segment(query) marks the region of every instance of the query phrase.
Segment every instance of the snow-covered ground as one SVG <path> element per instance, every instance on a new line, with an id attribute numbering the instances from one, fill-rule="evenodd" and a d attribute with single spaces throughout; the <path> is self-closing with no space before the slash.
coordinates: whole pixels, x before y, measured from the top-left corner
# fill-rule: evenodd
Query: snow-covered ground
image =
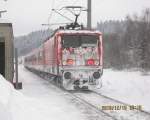
<path id="1" fill-rule="evenodd" d="M 23 84 L 23 89 L 19 91 L 16 91 L 10 83 L 5 80 L 1 75 L 0 78 L 0 120 L 56 120 L 87 120 L 87 116 L 84 115 L 80 109 L 73 104 L 69 99 L 68 101 L 66 96 L 67 96 L 65 92 L 63 92 L 52 85 L 47 81 L 40 78 L 27 70 L 21 65 L 20 67 L 19 65 L 19 79 Z M 103 83 L 103 87 L 97 91 L 103 94 L 108 96 L 130 104 L 137 105 L 142 105 L 144 110 L 149 111 L 150 111 L 150 102 L 149 104 L 150 96 L 149 92 L 150 90 L 150 75 L 143 75 L 139 72 L 131 71 L 116 71 L 109 69 L 105 69 L 104 72 L 102 79 Z"/>
<path id="2" fill-rule="evenodd" d="M 101 94 L 106 95 L 113 98 L 121 101 L 127 103 L 134 105 L 142 105 L 143 108 L 142 109 L 150 112 L 150 78 L 150 74 L 144 75 L 140 72 L 130 71 L 116 71 L 109 69 L 105 69 L 104 72 L 102 79 L 103 83 L 103 87 L 99 90 L 98 90 Z"/>
<path id="3" fill-rule="evenodd" d="M 19 79 L 22 80 L 23 84 L 23 90 L 19 91 L 16 91 L 10 83 L 5 80 L 1 75 L 0 78 L 0 120 L 84 120 L 86 119 L 83 114 L 82 115 L 78 109 L 77 109 L 75 105 L 68 101 L 64 98 L 65 94 L 62 92 L 55 90 L 55 87 L 53 88 L 50 87 L 48 81 L 41 80 L 39 77 L 33 74 L 25 69 L 21 66 L 19 70 L 19 75 L 20 75 Z"/>

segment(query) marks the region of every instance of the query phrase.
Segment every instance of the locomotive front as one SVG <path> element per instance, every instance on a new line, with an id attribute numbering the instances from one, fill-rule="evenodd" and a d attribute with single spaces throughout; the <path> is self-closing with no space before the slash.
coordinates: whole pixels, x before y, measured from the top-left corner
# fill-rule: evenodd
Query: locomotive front
<path id="1" fill-rule="evenodd" d="M 59 50 L 58 55 L 59 57 L 60 71 L 62 75 L 62 84 L 64 88 L 68 90 L 79 89 L 92 89 L 96 87 L 99 83 L 99 78 L 101 77 L 102 73 L 102 36 L 100 32 L 93 32 L 89 31 L 90 32 L 65 33 L 60 35 L 59 43 L 58 48 Z"/>

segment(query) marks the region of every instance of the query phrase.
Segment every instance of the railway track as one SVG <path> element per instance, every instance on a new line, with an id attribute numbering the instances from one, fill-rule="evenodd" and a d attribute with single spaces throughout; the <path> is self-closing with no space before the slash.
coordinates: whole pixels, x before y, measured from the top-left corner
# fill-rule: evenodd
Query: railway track
<path id="1" fill-rule="evenodd" d="M 101 117 L 101 120 L 118 120 L 116 118 L 107 113 L 100 109 L 96 106 L 90 103 L 84 99 L 72 92 L 68 92 L 71 94 L 72 97 L 73 95 L 74 99 L 78 100 L 78 101 L 87 106 L 89 106 L 89 110 L 90 109 L 94 111 L 98 114 L 101 115 L 102 119 Z"/>
<path id="2" fill-rule="evenodd" d="M 70 98 L 74 101 L 72 102 L 78 105 L 77 106 L 82 108 L 83 109 L 87 110 L 90 115 L 92 113 L 93 114 L 91 119 L 88 120 L 119 120 L 114 117 L 103 111 L 96 106 L 90 103 L 76 94 L 78 92 L 82 93 L 83 94 L 86 92 L 86 93 L 91 91 L 84 91 L 85 92 L 79 91 L 68 91 L 61 87 L 56 85 L 53 81 L 50 81 L 51 84 L 58 88 L 62 91 L 63 91 L 67 94 L 73 98 Z"/>
<path id="3" fill-rule="evenodd" d="M 127 106 L 131 106 L 131 105 L 121 101 L 115 99 L 104 95 L 95 91 L 91 91 L 94 93 L 103 97 L 107 99 L 109 99 L 113 101 L 117 102 L 121 104 L 123 104 Z M 142 110 L 139 110 L 140 112 L 150 115 L 150 113 L 146 111 Z"/>
<path id="4" fill-rule="evenodd" d="M 68 91 L 61 87 L 56 85 L 57 84 L 51 81 L 50 83 L 61 90 L 62 90 L 67 94 L 73 98 L 74 102 L 76 102 L 78 106 L 86 107 L 87 111 L 88 110 L 96 112 L 92 114 L 96 114 L 96 118 L 94 119 L 91 118 L 90 120 L 150 120 L 150 113 L 147 112 L 142 110 L 122 110 L 124 109 L 118 110 L 104 110 L 103 111 L 102 106 L 109 106 L 107 105 L 116 106 L 130 106 L 130 105 L 120 101 L 107 96 L 101 94 L 95 91 Z"/>
<path id="5" fill-rule="evenodd" d="M 66 91 L 65 89 L 61 88 L 60 89 L 64 91 L 65 91 L 71 95 L 72 96 L 78 101 L 83 104 L 90 107 L 87 108 L 94 110 L 97 113 L 101 115 L 103 119 L 101 119 L 101 120 L 105 119 L 103 120 L 150 120 L 150 113 L 147 112 L 142 110 L 122 110 L 124 109 L 118 110 L 104 110 L 103 111 L 102 106 L 110 105 L 115 106 L 131 106 L 131 105 L 124 103 L 120 101 L 107 96 L 101 94 L 95 91 Z"/>
<path id="6" fill-rule="evenodd" d="M 121 109 L 117 110 L 104 110 L 103 111 L 102 106 L 109 106 L 107 105 L 112 106 L 127 107 L 132 106 L 127 104 L 126 104 L 122 102 L 106 96 L 105 95 L 101 95 L 101 94 L 94 91 L 91 91 L 87 92 L 73 92 L 71 93 L 79 99 L 83 101 L 101 112 L 110 117 L 114 120 L 150 120 L 150 113 L 147 112 L 142 110 L 125 110 Z"/>

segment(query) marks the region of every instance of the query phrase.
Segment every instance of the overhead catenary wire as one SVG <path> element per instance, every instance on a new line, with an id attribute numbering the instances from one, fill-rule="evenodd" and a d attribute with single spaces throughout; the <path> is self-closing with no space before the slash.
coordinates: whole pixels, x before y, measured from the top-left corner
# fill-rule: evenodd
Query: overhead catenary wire
<path id="1" fill-rule="evenodd" d="M 51 11 L 49 16 L 47 20 L 47 22 L 48 24 L 40 24 L 43 26 L 48 26 L 48 28 L 43 31 L 42 32 L 41 36 L 43 36 L 40 38 L 45 39 L 49 36 L 49 31 L 51 31 L 50 26 L 49 25 L 51 17 L 52 17 L 53 11 Z M 52 10 L 54 8 L 55 0 L 52 0 L 51 7 Z"/>
<path id="2" fill-rule="evenodd" d="M 80 11 L 74 9 L 70 10 L 72 9 L 68 9 L 64 7 L 65 5 L 68 6 L 79 6 L 82 2 L 82 6 L 85 1 L 73 0 L 59 0 L 55 1 L 57 0 L 52 0 L 51 5 L 51 11 L 47 20 L 47 24 L 43 24 L 41 25 L 45 25 L 49 27 L 49 28 L 53 26 L 60 25 L 61 23 L 65 24 L 69 24 L 74 22 L 74 19 L 71 19 L 69 16 L 73 15 L 72 14 L 76 16 L 75 13 L 76 13 L 80 12 L 79 13 L 82 11 L 86 11 L 86 8 L 84 7 L 83 6 L 81 10 L 80 8 Z M 64 20 L 61 20 L 65 22 L 59 22 L 60 19 L 56 19 L 59 17 L 56 17 L 56 13 L 57 14 L 63 17 L 64 18 L 60 18 Z M 77 11 L 78 11 L 78 12 L 74 12 Z"/>
<path id="3" fill-rule="evenodd" d="M 61 3 L 61 4 L 55 5 L 56 3 L 54 0 L 52 2 L 51 8 L 52 8 L 51 12 L 48 18 L 48 24 L 50 24 L 50 22 L 53 16 L 54 12 L 62 16 L 66 19 L 70 21 L 73 22 L 73 20 L 71 20 L 70 18 L 65 16 L 64 14 L 66 13 L 67 11 L 65 11 L 63 13 L 58 13 L 58 11 L 57 10 L 61 10 L 64 7 L 61 7 L 64 3 L 66 3 L 66 2 L 70 2 L 70 5 L 72 5 L 72 6 L 75 5 L 79 0 L 74 0 L 73 2 L 67 0 L 58 0 L 59 3 Z M 54 7 L 56 7 L 57 9 L 54 10 Z M 61 7 L 61 8 L 60 7 Z"/>
<path id="4" fill-rule="evenodd" d="M 52 3 L 51 8 L 51 12 L 48 18 L 48 24 L 50 24 L 50 21 L 52 17 L 53 11 L 52 9 L 54 9 L 55 0 L 53 0 Z"/>
<path id="5" fill-rule="evenodd" d="M 73 20 L 66 16 L 65 16 L 56 10 L 54 8 L 53 11 L 54 11 L 63 17 L 72 22 L 73 22 Z"/>

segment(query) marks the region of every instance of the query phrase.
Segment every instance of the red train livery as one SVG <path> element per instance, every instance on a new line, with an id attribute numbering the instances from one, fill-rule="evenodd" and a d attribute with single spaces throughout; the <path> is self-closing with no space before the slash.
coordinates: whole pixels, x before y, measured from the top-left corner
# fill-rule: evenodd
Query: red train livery
<path id="1" fill-rule="evenodd" d="M 102 39 L 102 35 L 101 33 L 97 31 L 85 30 L 58 30 L 38 48 L 31 52 L 27 55 L 25 56 L 24 65 L 27 68 L 43 74 L 54 76 L 55 78 L 56 83 L 64 87 L 65 89 L 69 90 L 80 89 L 78 88 L 85 89 L 92 89 L 96 87 L 99 83 L 99 79 L 101 76 L 103 72 L 103 52 Z"/>

